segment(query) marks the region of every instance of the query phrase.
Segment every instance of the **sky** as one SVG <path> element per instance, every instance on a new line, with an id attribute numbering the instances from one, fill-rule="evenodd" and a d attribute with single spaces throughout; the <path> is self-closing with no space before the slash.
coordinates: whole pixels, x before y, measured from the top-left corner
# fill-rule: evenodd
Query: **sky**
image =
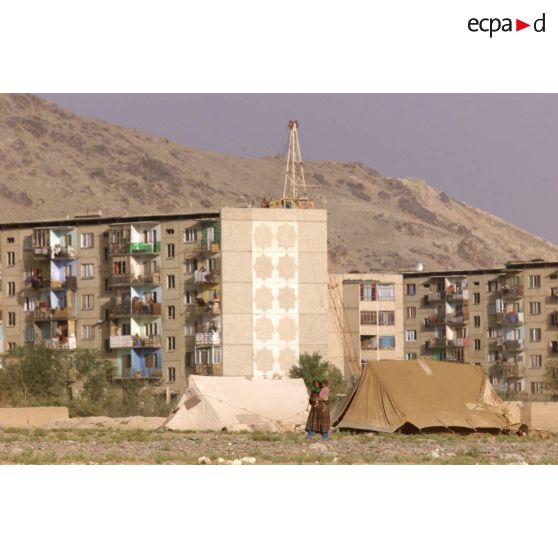
<path id="1" fill-rule="evenodd" d="M 558 137 L 558 94 L 42 94 L 40 96 L 78 114 L 93 117 L 169 138 L 183 145 L 235 155 L 257 157 L 281 153 L 287 139 L 287 123 L 291 118 L 299 121 L 303 157 L 307 160 L 359 161 L 386 176 L 422 178 L 436 189 L 494 214 L 531 232 L 558 243 L 553 197 L 558 183 L 558 167 L 555 162 Z"/>

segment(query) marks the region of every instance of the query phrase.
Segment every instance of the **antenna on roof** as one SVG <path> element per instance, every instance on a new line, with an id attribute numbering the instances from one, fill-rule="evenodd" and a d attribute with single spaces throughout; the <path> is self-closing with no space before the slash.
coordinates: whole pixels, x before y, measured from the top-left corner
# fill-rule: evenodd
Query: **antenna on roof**
<path id="1" fill-rule="evenodd" d="M 285 174 L 283 198 L 278 200 L 269 200 L 269 207 L 276 208 L 314 208 L 314 202 L 309 198 L 307 190 L 316 186 L 307 185 L 305 181 L 303 166 L 298 136 L 299 124 L 297 120 L 290 120 L 288 124 L 290 130 L 289 149 L 288 147 Z"/>

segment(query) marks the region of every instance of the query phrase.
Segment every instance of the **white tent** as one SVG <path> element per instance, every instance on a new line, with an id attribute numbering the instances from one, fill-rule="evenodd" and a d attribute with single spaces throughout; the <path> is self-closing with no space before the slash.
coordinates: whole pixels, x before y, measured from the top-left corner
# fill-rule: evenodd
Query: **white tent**
<path id="1" fill-rule="evenodd" d="M 253 379 L 245 377 L 223 377 L 190 375 L 188 379 L 188 384 L 177 405 L 170 415 L 164 426 L 170 430 L 257 431 L 282 432 L 303 428 L 307 418 L 308 392 L 302 379 Z"/>

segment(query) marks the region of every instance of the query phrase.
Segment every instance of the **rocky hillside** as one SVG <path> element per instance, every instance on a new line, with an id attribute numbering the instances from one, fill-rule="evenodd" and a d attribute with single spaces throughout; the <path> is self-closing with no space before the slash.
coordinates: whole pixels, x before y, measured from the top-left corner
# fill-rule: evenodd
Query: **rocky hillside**
<path id="1" fill-rule="evenodd" d="M 205 210 L 228 206 L 258 205 L 263 196 L 279 196 L 282 192 L 281 168 L 283 161 L 279 156 L 257 159 L 233 157 L 178 145 L 167 139 L 116 126 L 102 121 L 80 117 L 32 95 L 0 95 L 0 222 L 71 216 L 101 209 L 104 215 L 116 216 Z M 314 193 L 316 205 L 329 210 L 329 242 L 332 258 L 338 270 L 401 270 L 422 262 L 426 269 L 485 267 L 500 264 L 511 259 L 558 259 L 558 246 L 517 228 L 490 214 L 454 199 L 419 180 L 386 178 L 358 163 L 339 163 L 331 161 L 312 161 L 305 164 L 307 182 L 321 186 Z"/>

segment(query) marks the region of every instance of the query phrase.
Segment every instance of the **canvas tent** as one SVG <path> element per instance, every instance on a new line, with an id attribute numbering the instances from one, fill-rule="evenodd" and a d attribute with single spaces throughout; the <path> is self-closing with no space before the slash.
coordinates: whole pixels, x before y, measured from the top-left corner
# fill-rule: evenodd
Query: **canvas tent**
<path id="1" fill-rule="evenodd" d="M 408 431 L 429 429 L 466 430 L 488 430 L 511 431 L 519 428 L 506 413 L 499 399 L 480 366 L 427 360 L 410 360 L 406 361 L 384 361 L 368 363 L 355 389 L 333 417 L 333 425 L 341 429 L 364 430 L 382 432 Z"/>
<path id="2" fill-rule="evenodd" d="M 257 431 L 269 431 L 273 432 L 292 431 L 305 425 L 307 416 L 308 392 L 302 379 L 253 379 L 245 377 L 223 377 L 190 375 L 186 388 L 164 426 L 172 430 Z"/>

